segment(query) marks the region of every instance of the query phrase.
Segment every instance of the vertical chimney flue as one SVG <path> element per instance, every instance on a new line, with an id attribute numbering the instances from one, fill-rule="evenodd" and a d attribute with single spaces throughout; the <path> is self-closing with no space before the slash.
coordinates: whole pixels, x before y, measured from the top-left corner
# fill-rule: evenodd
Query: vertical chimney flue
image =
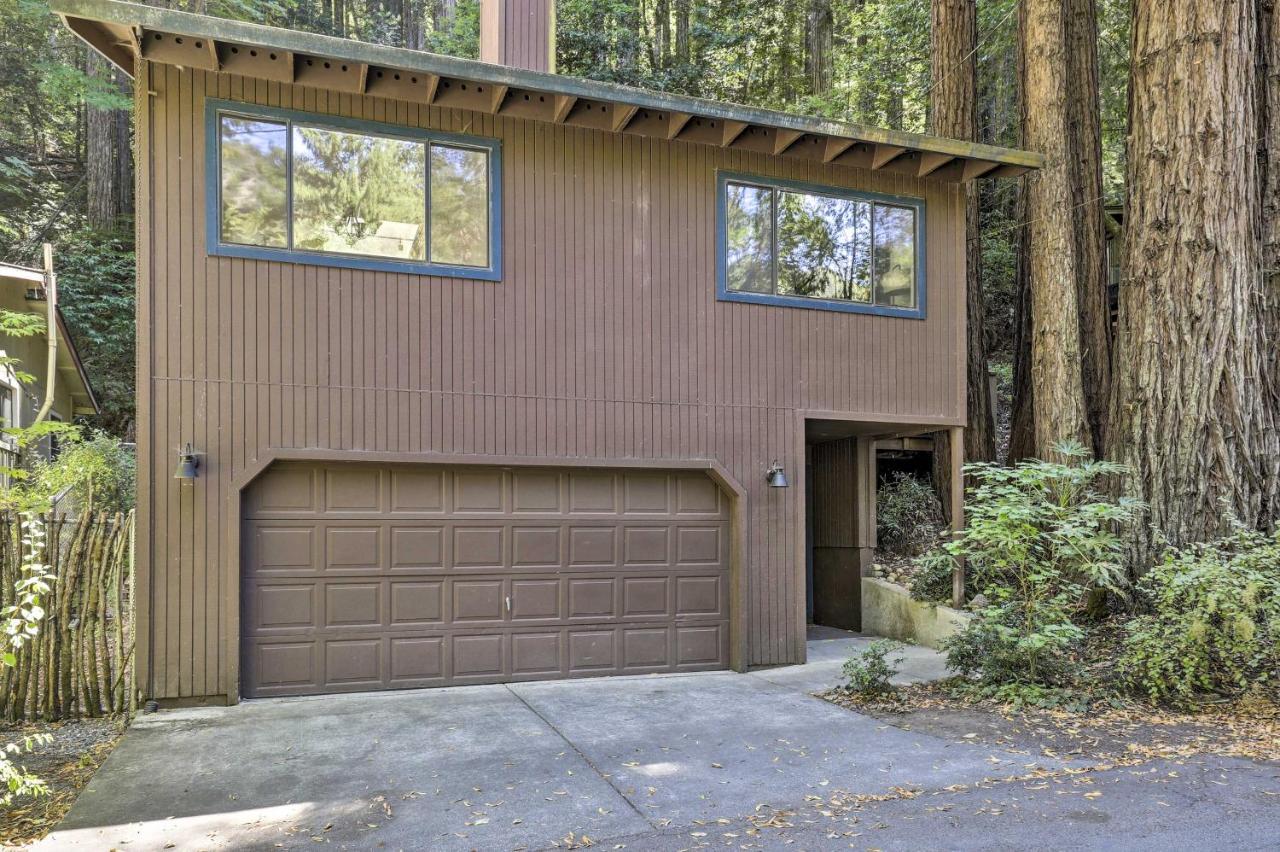
<path id="1" fill-rule="evenodd" d="M 555 0 L 481 0 L 480 21 L 480 61 L 528 70 L 555 73 Z"/>

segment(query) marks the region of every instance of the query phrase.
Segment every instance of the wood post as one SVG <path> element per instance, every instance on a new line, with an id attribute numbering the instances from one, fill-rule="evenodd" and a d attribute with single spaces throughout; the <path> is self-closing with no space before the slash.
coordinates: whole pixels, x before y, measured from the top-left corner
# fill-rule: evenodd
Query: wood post
<path id="1" fill-rule="evenodd" d="M 963 473 L 964 457 L 964 427 L 949 427 L 950 439 L 950 500 L 952 509 L 951 519 L 953 538 L 958 537 L 964 531 L 964 477 Z M 963 608 L 965 600 L 965 567 L 962 559 L 957 559 L 953 568 L 952 587 L 952 607 L 958 609 Z"/>

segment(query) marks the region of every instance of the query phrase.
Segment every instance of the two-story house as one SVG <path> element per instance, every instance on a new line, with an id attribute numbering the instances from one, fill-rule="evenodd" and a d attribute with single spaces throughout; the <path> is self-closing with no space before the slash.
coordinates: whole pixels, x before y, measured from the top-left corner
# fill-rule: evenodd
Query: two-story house
<path id="1" fill-rule="evenodd" d="M 483 0 L 481 63 L 105 0 L 52 0 L 69 27 L 135 79 L 138 164 L 138 672 L 147 696 L 170 702 L 782 664 L 804 660 L 808 597 L 816 617 L 850 621 L 874 529 L 874 440 L 965 426 L 964 184 L 980 177 L 1014 177 L 1042 164 L 1034 154 L 636 89 L 555 75 L 551 0 Z"/>

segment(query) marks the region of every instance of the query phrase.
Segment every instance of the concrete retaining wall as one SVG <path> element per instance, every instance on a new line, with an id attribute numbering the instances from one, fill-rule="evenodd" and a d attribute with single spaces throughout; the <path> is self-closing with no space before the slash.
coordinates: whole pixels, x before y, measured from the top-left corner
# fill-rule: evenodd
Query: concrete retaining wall
<path id="1" fill-rule="evenodd" d="M 963 630 L 972 617 L 970 613 L 959 611 L 946 606 L 914 601 L 904 587 L 876 577 L 862 577 L 862 633 L 883 636 L 939 649 L 943 640 Z"/>

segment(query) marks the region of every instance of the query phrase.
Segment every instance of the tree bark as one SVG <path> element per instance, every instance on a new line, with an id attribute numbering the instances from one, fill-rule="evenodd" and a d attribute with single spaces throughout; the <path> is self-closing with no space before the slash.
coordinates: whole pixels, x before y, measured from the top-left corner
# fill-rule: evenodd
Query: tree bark
<path id="1" fill-rule="evenodd" d="M 89 106 L 86 110 L 86 159 L 87 217 L 91 228 L 109 230 L 117 227 L 121 218 L 133 211 L 133 179 L 130 117 L 127 111 Z M 92 50 L 86 50 L 86 72 L 90 77 L 106 80 L 119 91 L 127 92 L 124 76 Z"/>
<path id="2" fill-rule="evenodd" d="M 691 57 L 690 43 L 691 11 L 692 0 L 675 0 L 675 56 L 680 63 L 687 64 Z"/>
<path id="3" fill-rule="evenodd" d="M 811 94 L 822 95 L 831 90 L 832 80 L 833 27 L 833 16 L 831 0 L 809 0 L 805 24 L 806 56 L 805 54 L 806 74 L 809 80 Z"/>
<path id="4" fill-rule="evenodd" d="M 1107 273 L 1102 170 L 1102 143 L 1099 86 L 1097 9 L 1095 0 L 1066 0 L 1067 51 L 1069 84 L 1064 93 L 1068 109 L 1068 138 L 1074 146 L 1072 184 L 1078 265 L 1076 280 L 1082 363 L 1082 381 L 1091 448 L 1096 458 L 1106 457 L 1105 440 L 1111 395 L 1112 335 Z"/>
<path id="5" fill-rule="evenodd" d="M 1027 264 L 1031 327 L 1030 350 L 1030 390 L 1033 401 L 1033 430 L 1035 455 L 1053 459 L 1057 445 L 1069 442 L 1087 446 L 1091 443 L 1084 398 L 1077 284 L 1081 275 L 1081 260 L 1075 236 L 1075 191 L 1073 187 L 1075 148 L 1070 139 L 1070 117 L 1065 92 L 1077 83 L 1069 80 L 1066 13 L 1062 0 L 1025 0 L 1020 7 L 1024 136 L 1026 146 L 1045 155 L 1046 167 L 1026 181 L 1026 228 L 1029 241 Z"/>
<path id="6" fill-rule="evenodd" d="M 1152 529 L 1174 546 L 1210 538 L 1222 531 L 1228 511 L 1251 527 L 1273 523 L 1280 482 L 1276 467 L 1280 452 L 1275 409 L 1265 401 L 1268 381 L 1267 299 L 1263 293 L 1257 59 L 1259 46 L 1257 8 L 1252 0 L 1136 0 L 1132 35 L 1126 260 L 1127 280 L 1120 293 L 1113 445 L 1129 468 L 1126 490 L 1148 503 L 1148 520 L 1134 531 L 1131 556 L 1138 572 L 1150 564 L 1160 546 Z"/>
<path id="7" fill-rule="evenodd" d="M 1272 0 L 1261 0 L 1259 12 L 1259 70 L 1258 77 L 1261 147 L 1263 155 L 1260 159 L 1262 285 L 1265 299 L 1264 328 L 1265 340 L 1270 342 L 1264 349 L 1266 377 L 1263 395 L 1274 425 L 1280 426 L 1280 4 Z M 1274 494 L 1264 494 L 1260 522 L 1273 527 L 1280 523 L 1280 499 Z M 1275 459 L 1268 475 L 1280 478 L 1275 466 L 1280 464 L 1280 459 Z"/>
<path id="8" fill-rule="evenodd" d="M 933 133 L 940 136 L 976 141 L 977 134 L 976 73 L 976 0 L 933 0 L 931 7 L 931 68 L 930 111 Z M 981 255 L 977 188 L 969 183 L 966 188 L 966 259 L 965 264 L 967 345 L 966 368 L 966 389 L 967 427 L 965 431 L 964 459 L 971 461 L 989 461 L 995 457 L 994 419 L 989 388 L 989 373 L 985 347 L 984 314 L 985 304 L 981 279 Z M 950 493 L 950 437 L 947 431 L 935 433 L 934 478 L 947 518 L 951 518 Z"/>

